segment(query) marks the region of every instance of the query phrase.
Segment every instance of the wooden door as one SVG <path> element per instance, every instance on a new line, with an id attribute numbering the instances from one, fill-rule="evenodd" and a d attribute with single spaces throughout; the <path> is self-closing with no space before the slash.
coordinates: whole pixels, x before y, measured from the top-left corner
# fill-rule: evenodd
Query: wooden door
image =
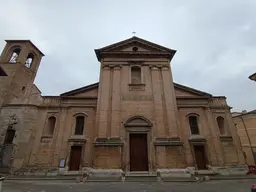
<path id="1" fill-rule="evenodd" d="M 130 171 L 148 171 L 148 157 L 147 140 L 147 134 L 130 134 Z"/>
<path id="2" fill-rule="evenodd" d="M 205 155 L 205 150 L 204 146 L 194 146 L 194 150 L 195 158 L 197 166 L 197 167 L 199 170 L 202 169 L 207 169 L 206 164 L 207 164 L 206 153 Z"/>
<path id="3" fill-rule="evenodd" d="M 75 171 L 79 170 L 81 161 L 82 147 L 83 146 L 72 146 L 71 149 L 70 157 L 69 168 L 70 171 Z"/>

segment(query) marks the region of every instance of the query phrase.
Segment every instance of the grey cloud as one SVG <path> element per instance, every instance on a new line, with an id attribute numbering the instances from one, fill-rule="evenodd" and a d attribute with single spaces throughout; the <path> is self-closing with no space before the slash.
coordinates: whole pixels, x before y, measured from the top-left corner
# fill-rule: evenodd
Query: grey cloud
<path id="1" fill-rule="evenodd" d="M 42 61 L 38 75 L 36 79 L 36 83 L 44 95 L 55 95 L 88 84 L 97 82 L 99 77 L 99 66 L 93 50 L 122 40 L 132 36 L 132 31 L 136 31 L 138 36 L 153 42 L 178 50 L 172 64 L 173 77 L 176 82 L 180 83 L 218 95 L 224 95 L 228 97 L 229 105 L 233 106 L 234 110 L 255 109 L 255 88 L 256 84 L 248 79 L 249 75 L 255 72 L 256 50 L 255 28 L 256 16 L 256 2 L 252 0 L 224 0 L 209 1 L 201 0 L 182 1 L 172 0 L 146 1 L 119 1 L 115 0 L 105 1 L 75 1 L 59 0 L 53 1 L 47 0 L 38 2 L 33 0 L 13 1 L 1 2 L 3 8 L 0 14 L 0 48 L 4 47 L 4 39 L 31 39 L 46 55 Z"/>

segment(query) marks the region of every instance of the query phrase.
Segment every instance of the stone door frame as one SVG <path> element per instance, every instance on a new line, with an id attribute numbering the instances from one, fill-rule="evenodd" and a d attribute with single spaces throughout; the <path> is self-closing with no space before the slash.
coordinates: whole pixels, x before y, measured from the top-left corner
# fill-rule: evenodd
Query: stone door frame
<path id="1" fill-rule="evenodd" d="M 125 133 L 125 138 L 126 142 L 124 144 L 124 171 L 126 172 L 130 172 L 130 134 L 146 134 L 147 136 L 147 141 L 148 159 L 148 172 L 152 172 L 153 168 L 152 162 L 153 160 L 153 153 L 152 136 L 151 132 L 152 124 L 149 120 L 144 117 L 140 116 L 134 116 L 130 118 L 124 123 Z"/>
<path id="2" fill-rule="evenodd" d="M 194 146 L 200 146 L 204 147 L 204 151 L 206 163 L 206 167 L 208 165 L 210 165 L 209 152 L 207 146 L 207 144 L 205 143 L 191 143 L 190 146 L 192 154 L 194 166 L 195 166 L 196 170 L 199 170 L 198 167 L 196 160 Z"/>
<path id="3" fill-rule="evenodd" d="M 67 154 L 66 159 L 65 166 L 65 170 L 66 174 L 68 172 L 79 172 L 82 170 L 84 159 L 85 151 L 85 147 L 86 141 L 84 140 L 85 141 L 75 140 L 69 139 L 68 146 Z M 81 146 L 82 148 L 80 162 L 80 166 L 78 171 L 70 171 L 69 168 L 70 159 L 71 153 L 71 147 L 74 146 Z"/>

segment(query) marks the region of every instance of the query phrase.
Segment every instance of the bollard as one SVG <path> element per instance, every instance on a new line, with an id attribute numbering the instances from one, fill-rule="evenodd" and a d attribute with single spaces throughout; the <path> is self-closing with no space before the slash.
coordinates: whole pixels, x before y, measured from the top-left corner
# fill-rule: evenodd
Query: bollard
<path id="1" fill-rule="evenodd" d="M 1 176 L 0 177 L 0 192 L 2 192 L 2 184 L 5 178 Z"/>

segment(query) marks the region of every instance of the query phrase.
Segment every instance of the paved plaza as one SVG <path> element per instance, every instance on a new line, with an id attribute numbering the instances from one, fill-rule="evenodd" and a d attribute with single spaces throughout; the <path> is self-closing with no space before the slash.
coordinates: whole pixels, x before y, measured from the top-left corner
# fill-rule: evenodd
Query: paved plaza
<path id="1" fill-rule="evenodd" d="M 127 182 L 123 183 L 115 182 L 98 182 L 80 183 L 76 183 L 73 181 L 51 181 L 47 180 L 43 181 L 4 181 L 3 192 L 249 192 L 251 187 L 253 183 L 256 183 L 256 180 L 252 180 L 220 181 L 212 181 L 200 183 L 181 183 L 165 182 L 166 183 L 159 182 L 145 182 L 141 183 L 137 182 Z"/>

